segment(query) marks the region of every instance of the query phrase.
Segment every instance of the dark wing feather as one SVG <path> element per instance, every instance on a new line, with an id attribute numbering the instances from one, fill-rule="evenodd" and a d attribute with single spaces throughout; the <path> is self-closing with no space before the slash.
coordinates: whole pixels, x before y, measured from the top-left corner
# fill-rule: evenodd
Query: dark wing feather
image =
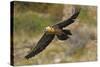
<path id="1" fill-rule="evenodd" d="M 49 43 L 53 40 L 54 36 L 54 34 L 51 34 L 45 33 L 39 41 L 33 50 L 26 56 L 24 57 L 27 59 L 28 59 L 36 55 L 45 49 Z"/>
<path id="2" fill-rule="evenodd" d="M 65 27 L 73 23 L 79 14 L 80 13 L 80 9 L 75 9 L 74 14 L 69 18 L 68 19 L 56 24 L 57 25 L 53 25 L 58 27 L 61 28 Z"/>

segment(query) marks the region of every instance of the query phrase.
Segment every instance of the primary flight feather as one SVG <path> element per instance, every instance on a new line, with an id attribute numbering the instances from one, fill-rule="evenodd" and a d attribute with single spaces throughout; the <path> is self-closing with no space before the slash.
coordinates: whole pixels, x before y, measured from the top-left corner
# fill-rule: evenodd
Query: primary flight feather
<path id="1" fill-rule="evenodd" d="M 63 28 L 73 23 L 78 16 L 80 12 L 80 9 L 75 9 L 74 14 L 69 18 L 68 19 L 56 24 L 55 25 L 46 27 L 46 30 L 44 34 L 38 42 L 36 46 L 35 46 L 33 50 L 32 48 L 32 50 L 29 54 L 24 57 L 27 59 L 28 59 L 32 57 L 33 57 L 38 54 L 46 48 L 53 39 L 55 35 L 57 36 L 59 40 L 65 40 L 69 38 L 68 35 L 72 35 L 70 31 L 71 30 L 64 30 Z"/>

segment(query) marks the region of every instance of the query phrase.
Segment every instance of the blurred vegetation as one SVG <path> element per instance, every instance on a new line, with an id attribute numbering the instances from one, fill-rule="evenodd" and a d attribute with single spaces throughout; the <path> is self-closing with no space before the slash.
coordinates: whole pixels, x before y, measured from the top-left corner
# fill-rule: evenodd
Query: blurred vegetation
<path id="1" fill-rule="evenodd" d="M 96 7 L 94 7 L 94 9 L 88 6 L 89 7 L 82 7 L 81 14 L 80 13 L 80 18 L 79 18 L 81 22 L 91 25 L 95 25 L 96 26 L 97 25 L 96 21 L 97 23 L 96 19 L 97 21 L 96 13 L 96 9 L 95 11 Z M 83 22 L 83 20 L 84 20 L 84 21 Z"/>
<path id="2" fill-rule="evenodd" d="M 27 32 L 24 34 L 28 35 L 32 35 L 37 33 L 38 32 L 39 34 L 39 30 L 40 31 L 45 27 L 48 25 L 51 25 L 49 24 L 53 22 L 53 21 L 52 17 L 44 17 L 39 15 L 41 14 L 38 14 L 34 12 L 35 13 L 31 12 L 27 12 L 26 14 L 25 12 L 23 16 L 23 14 L 19 14 L 19 15 L 14 17 L 14 32 L 18 34 L 21 34 L 21 32 Z M 27 19 L 28 19 L 28 20 L 27 21 Z M 45 21 L 45 19 L 46 19 L 46 20 Z M 51 19 L 52 19 L 52 20 L 51 21 Z"/>
<path id="3" fill-rule="evenodd" d="M 55 38 L 51 44 L 42 52 L 36 56 L 28 60 L 27 60 L 23 57 L 29 53 L 32 48 L 34 48 L 36 44 L 41 37 L 43 33 L 46 26 L 55 24 L 56 23 L 60 21 L 61 21 L 64 16 L 63 14 L 64 6 L 66 7 L 71 6 L 68 8 L 73 7 L 72 5 L 58 4 L 44 3 L 40 3 L 24 2 L 20 2 L 16 1 L 15 3 L 14 1 L 14 23 L 13 21 L 14 25 L 14 61 L 15 65 L 21 65 L 38 64 L 43 64 L 60 63 L 72 62 L 83 61 L 95 61 L 96 59 L 97 54 L 96 53 L 97 35 L 97 30 L 96 25 L 97 27 L 97 22 L 96 7 L 94 6 L 79 6 L 81 7 L 81 11 L 79 16 L 75 22 L 75 23 L 69 26 L 68 29 L 70 29 L 73 35 L 67 40 L 63 41 L 58 40 L 55 36 Z M 67 10 L 66 13 L 67 15 Z M 72 12 L 71 10 L 70 12 Z"/>
<path id="4" fill-rule="evenodd" d="M 32 4 L 34 3 L 30 3 L 24 2 L 25 3 L 21 2 L 14 2 L 14 32 L 15 32 L 20 35 L 21 35 L 22 32 L 26 32 L 27 35 L 31 35 L 35 34 L 40 31 L 45 27 L 51 24 L 52 25 L 55 21 L 63 19 L 61 18 L 62 16 L 62 11 L 63 5 L 58 5 L 46 3 L 45 4 L 41 3 L 36 3 Z M 32 33 L 34 34 L 31 34 Z"/>

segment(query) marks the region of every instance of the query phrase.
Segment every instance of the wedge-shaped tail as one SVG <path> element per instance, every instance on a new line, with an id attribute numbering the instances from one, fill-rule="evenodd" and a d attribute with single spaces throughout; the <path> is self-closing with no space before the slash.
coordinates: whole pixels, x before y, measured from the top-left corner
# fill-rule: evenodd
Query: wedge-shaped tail
<path id="1" fill-rule="evenodd" d="M 64 32 L 62 34 L 58 34 L 57 36 L 59 40 L 67 40 L 69 37 L 69 35 L 72 35 L 70 31 L 71 30 L 61 30 Z"/>

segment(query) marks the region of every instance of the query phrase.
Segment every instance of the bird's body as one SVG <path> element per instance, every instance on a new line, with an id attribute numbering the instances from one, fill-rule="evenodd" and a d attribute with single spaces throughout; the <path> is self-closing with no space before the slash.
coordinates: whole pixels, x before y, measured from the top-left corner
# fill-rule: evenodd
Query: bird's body
<path id="1" fill-rule="evenodd" d="M 79 15 L 80 9 L 75 9 L 75 11 L 73 15 L 69 18 L 68 19 L 56 24 L 51 26 L 47 26 L 45 29 L 45 32 L 41 39 L 40 39 L 35 47 L 29 54 L 24 57 L 27 59 L 28 59 L 32 57 L 33 57 L 38 54 L 46 48 L 53 39 L 55 36 L 56 35 L 57 36 L 59 40 L 65 40 L 69 38 L 69 35 L 72 35 L 70 31 L 71 30 L 62 29 L 65 27 L 69 25 L 74 22 L 78 15 Z"/>
<path id="2" fill-rule="evenodd" d="M 57 27 L 49 26 L 48 27 L 47 26 L 45 31 L 51 34 L 61 34 L 62 32 L 62 30 Z"/>

